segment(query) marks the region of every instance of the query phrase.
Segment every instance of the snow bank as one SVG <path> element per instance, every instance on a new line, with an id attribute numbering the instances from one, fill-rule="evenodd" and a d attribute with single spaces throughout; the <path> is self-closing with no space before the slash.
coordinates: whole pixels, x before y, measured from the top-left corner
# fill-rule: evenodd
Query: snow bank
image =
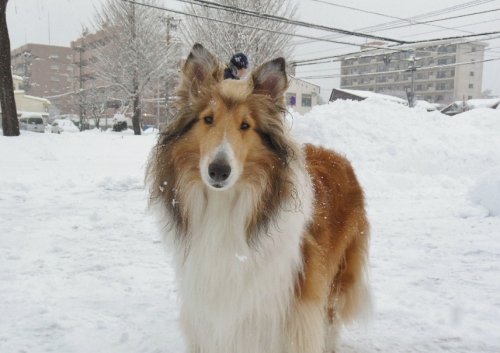
<path id="1" fill-rule="evenodd" d="M 342 101 L 315 107 L 309 114 L 288 116 L 292 132 L 299 140 L 336 149 L 350 159 L 365 190 L 371 227 L 370 266 L 376 314 L 370 328 L 349 328 L 342 337 L 340 351 L 350 353 L 386 352 L 437 353 L 499 353 L 500 281 L 500 217 L 485 217 L 498 211 L 498 167 L 500 163 L 500 110 L 478 109 L 452 117 L 368 99 L 362 102 Z M 48 352 L 95 353 L 178 352 L 185 351 L 178 324 L 179 306 L 175 279 L 151 216 L 146 209 L 147 195 L 143 182 L 145 164 L 156 135 L 132 136 L 130 131 L 103 133 L 94 130 L 73 134 L 39 134 L 22 131 L 21 137 L 9 138 L 0 136 L 0 250 L 0 352 Z"/>
<path id="2" fill-rule="evenodd" d="M 469 193 L 470 200 L 476 204 L 483 206 L 491 216 L 500 216 L 500 167 L 497 167 L 490 170 L 481 176 Z"/>
<path id="3" fill-rule="evenodd" d="M 450 117 L 437 112 L 427 112 L 388 102 L 367 99 L 361 102 L 345 100 L 339 100 L 329 104 L 315 107 L 312 111 L 302 117 L 295 115 L 292 121 L 293 133 L 303 141 L 323 144 L 345 154 L 358 164 L 367 164 L 373 170 L 383 169 L 390 171 L 418 173 L 426 176 L 431 175 L 446 174 L 451 176 L 467 174 L 476 175 L 486 165 L 491 165 L 493 157 L 500 164 L 500 140 L 498 139 L 500 128 L 500 114 L 494 109 L 480 109 L 468 112 L 455 117 Z"/>

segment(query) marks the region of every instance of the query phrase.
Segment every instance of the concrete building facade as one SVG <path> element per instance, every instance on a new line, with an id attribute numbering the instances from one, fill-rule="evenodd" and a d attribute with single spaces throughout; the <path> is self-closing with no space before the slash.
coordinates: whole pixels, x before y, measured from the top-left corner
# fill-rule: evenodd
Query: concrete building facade
<path id="1" fill-rule="evenodd" d="M 23 77 L 23 81 L 19 88 L 25 91 L 27 94 L 40 97 L 48 97 L 71 92 L 73 88 L 74 66 L 72 62 L 73 52 L 71 48 L 58 46 L 29 43 L 11 51 L 11 62 L 13 74 Z"/>
<path id="2" fill-rule="evenodd" d="M 70 46 L 72 50 L 72 62 L 75 68 L 74 73 L 74 81 L 75 89 L 87 89 L 102 86 L 105 84 L 97 78 L 95 69 L 95 65 L 91 65 L 98 61 L 98 48 L 105 45 L 107 38 L 106 33 L 102 30 L 95 33 L 85 33 L 80 37 L 74 41 L 71 42 Z"/>
<path id="3" fill-rule="evenodd" d="M 341 89 L 347 89 L 364 90 L 406 98 L 411 86 L 411 71 L 406 71 L 411 64 L 411 57 L 415 57 L 417 69 L 415 73 L 414 91 L 416 100 L 423 100 L 434 103 L 447 103 L 458 100 L 477 98 L 481 97 L 483 68 L 484 49 L 488 44 L 479 42 L 455 44 L 446 42 L 409 47 L 405 52 L 395 52 L 382 49 L 369 53 L 360 52 L 360 54 L 343 58 L 341 62 Z M 459 65 L 454 64 L 476 62 L 475 64 Z"/>
<path id="4" fill-rule="evenodd" d="M 289 75 L 289 86 L 285 94 L 286 102 L 287 106 L 302 114 L 306 113 L 312 109 L 312 107 L 318 104 L 318 102 L 320 91 L 320 86 L 311 83 L 297 78 Z"/>
<path id="5" fill-rule="evenodd" d="M 24 81 L 23 77 L 16 75 L 12 75 L 13 81 L 14 95 L 16 106 L 17 114 L 19 118 L 23 113 L 37 113 L 41 115 L 46 121 L 49 115 L 49 110 L 51 103 L 48 99 L 27 95 L 25 91 L 21 89 Z M 0 108 L 0 117 L 1 115 L 1 106 Z"/>

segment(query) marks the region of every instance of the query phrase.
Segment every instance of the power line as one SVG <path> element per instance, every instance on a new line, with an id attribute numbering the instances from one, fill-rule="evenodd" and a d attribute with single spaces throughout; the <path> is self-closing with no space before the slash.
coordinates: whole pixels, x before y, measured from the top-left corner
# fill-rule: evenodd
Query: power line
<path id="1" fill-rule="evenodd" d="M 170 12 L 192 17 L 204 19 L 215 22 L 228 24 L 236 26 L 249 28 L 283 35 L 288 36 L 293 36 L 302 38 L 311 39 L 318 41 L 322 41 L 340 44 L 344 44 L 350 46 L 359 46 L 363 44 L 328 39 L 324 39 L 316 37 L 285 32 L 272 30 L 261 27 L 253 26 L 235 22 L 226 21 L 205 16 L 188 13 L 181 11 L 144 3 L 139 2 L 132 0 L 122 0 L 122 1 L 159 10 Z M 401 52 L 403 50 L 396 48 L 391 48 L 383 47 L 372 45 L 366 44 L 365 47 L 376 49 L 384 49 L 397 52 Z"/>
<path id="2" fill-rule="evenodd" d="M 335 68 L 325 68 L 312 70 L 304 71 L 300 70 L 301 74 L 306 73 L 313 72 L 334 71 L 338 71 L 341 69 L 337 67 L 333 67 Z M 483 49 L 484 52 L 489 51 L 491 51 L 491 53 L 500 54 L 500 51 L 496 51 L 493 49 L 496 49 L 500 48 L 500 46 L 494 46 L 496 47 L 491 47 Z M 343 60 L 341 59 L 338 60 L 324 61 L 318 63 L 331 63 L 340 62 Z M 466 51 L 468 52 L 464 52 L 464 54 L 468 54 L 474 52 L 472 51 Z M 307 66 L 309 65 L 296 65 L 296 67 Z M 361 76 L 364 74 L 358 74 Z"/>
<path id="3" fill-rule="evenodd" d="M 386 37 L 373 35 L 326 26 L 295 20 L 289 19 L 282 17 L 258 12 L 251 10 L 239 8 L 235 6 L 225 5 L 205 0 L 175 0 L 180 2 L 222 10 L 234 13 L 243 14 L 249 16 L 290 24 L 302 27 L 311 28 L 325 31 L 334 32 L 346 35 L 377 40 L 381 40 L 394 43 L 405 44 L 405 41 L 395 39 Z"/>
<path id="4" fill-rule="evenodd" d="M 408 18 L 403 21 L 399 20 L 386 22 L 381 24 L 356 29 L 356 31 L 362 31 L 366 33 L 370 33 L 393 28 L 402 22 L 413 22 L 417 20 L 457 11 L 468 8 L 473 7 L 479 6 L 495 0 L 474 0 L 461 4 L 421 14 Z M 342 37 L 342 35 L 333 36 L 329 35 L 324 37 L 332 39 Z M 311 43 L 311 41 L 305 41 L 301 43 L 295 43 L 295 45 L 299 45 L 304 44 Z"/>
<path id="5" fill-rule="evenodd" d="M 500 18 L 496 18 L 494 19 L 485 21 L 481 21 L 468 24 L 455 27 L 455 29 L 458 28 L 463 28 L 473 26 L 475 25 L 488 23 L 493 22 L 500 21 Z M 413 37 L 425 34 L 435 33 L 444 31 L 447 29 L 440 29 L 442 30 L 438 30 L 423 32 L 417 33 L 406 36 L 404 36 L 404 38 Z M 475 32 L 466 31 L 469 33 L 473 33 Z"/>
<path id="6" fill-rule="evenodd" d="M 374 76 L 388 74 L 400 73 L 407 72 L 407 69 L 403 69 L 399 70 L 396 70 L 380 72 L 374 72 L 359 74 L 344 75 L 340 74 L 330 75 L 322 75 L 312 76 L 298 77 L 304 79 L 316 79 L 339 78 L 344 78 L 357 77 L 357 78 L 369 76 Z M 496 58 L 493 58 L 476 61 L 463 62 L 451 64 L 439 65 L 418 68 L 418 71 L 425 71 L 433 69 L 438 69 L 443 68 L 460 66 L 465 65 L 470 65 L 487 62 L 500 60 L 500 56 Z"/>
<path id="7" fill-rule="evenodd" d="M 358 56 L 377 51 L 377 49 L 370 49 L 362 51 L 352 52 L 341 54 L 326 56 L 321 57 L 294 61 L 293 63 L 297 66 L 301 66 L 311 64 L 317 61 L 329 62 L 323 60 L 332 59 L 343 58 L 347 56 Z M 448 44 L 465 44 L 475 42 L 478 40 L 472 40 L 470 41 L 459 41 L 447 43 Z M 500 38 L 500 36 L 495 36 L 483 39 L 484 40 L 490 40 Z M 415 48 L 407 48 L 405 51 L 415 50 Z M 421 42 L 426 44 L 429 40 Z M 343 59 L 335 60 L 336 61 L 340 61 Z M 435 41 L 441 40 L 445 40 L 443 39 L 439 39 Z M 374 52 L 372 55 L 376 55 Z M 383 52 L 379 54 L 384 54 Z"/>
<path id="8" fill-rule="evenodd" d="M 500 8 L 495 8 L 497 9 L 492 9 L 478 12 L 465 14 L 454 16 L 444 18 L 440 18 L 417 23 L 415 24 L 407 24 L 390 28 L 391 29 L 395 29 L 399 28 L 412 26 L 417 25 L 423 25 L 438 22 L 446 21 L 454 19 L 466 17 L 478 15 L 488 13 L 496 12 L 500 11 Z"/>
<path id="9" fill-rule="evenodd" d="M 235 25 L 254 29 L 261 30 L 284 35 L 293 36 L 312 39 L 332 42 L 354 46 L 360 46 L 360 44 L 356 43 L 343 42 L 326 39 L 322 39 L 314 37 L 271 30 L 260 27 L 247 25 L 239 23 L 216 19 L 205 16 L 187 13 L 182 11 L 170 9 L 154 5 L 142 3 L 132 0 L 121 0 L 123 1 L 138 5 L 189 16 L 206 19 L 211 21 Z M 429 43 L 437 41 L 441 41 L 455 39 L 461 39 L 500 33 L 500 31 L 495 31 L 462 36 L 458 36 L 435 39 L 431 39 L 416 41 L 398 41 L 398 43 L 418 44 L 419 43 Z M 381 49 L 393 51 L 408 51 L 408 49 L 400 49 L 388 47 L 383 47 L 366 44 L 361 44 L 365 47 L 376 49 Z M 213 3 L 209 1 L 201 0 L 193 0 L 197 2 L 206 3 L 215 6 L 220 4 Z M 190 0 L 176 0 L 179 1 L 191 3 L 193 2 Z M 256 17 L 257 16 L 255 12 L 248 10 L 243 11 L 253 12 Z M 276 17 L 280 20 L 284 18 Z M 265 15 L 268 16 L 275 17 L 277 16 Z M 313 59 L 315 61 L 321 59 Z M 351 32 L 354 33 L 361 34 L 356 32 Z M 343 32 L 349 32 L 348 30 Z"/>
<path id="10" fill-rule="evenodd" d="M 458 39 L 462 39 L 471 38 L 490 35 L 500 34 L 500 31 L 493 31 L 491 32 L 486 32 L 470 34 L 471 35 L 455 36 L 448 37 L 429 39 L 424 39 L 420 40 L 408 41 L 407 43 L 411 45 L 415 44 L 426 43 L 430 43 L 438 41 L 445 41 Z"/>
<path id="11" fill-rule="evenodd" d="M 431 17 L 457 11 L 462 10 L 467 8 L 479 6 L 496 0 L 475 0 L 471 1 L 446 8 L 432 11 L 411 17 L 408 20 L 413 21 L 419 20 L 425 18 Z M 397 24 L 403 21 L 393 21 L 386 24 L 376 25 L 371 27 L 371 29 L 377 29 L 381 30 L 385 28 L 388 29 Z"/>
<path id="12" fill-rule="evenodd" d="M 335 67 L 333 68 L 326 68 L 311 70 L 302 71 L 299 73 L 303 74 L 315 72 L 334 71 L 339 71 L 342 69 L 339 67 Z"/>
<path id="13" fill-rule="evenodd" d="M 500 18 L 490 20 L 486 21 L 482 21 L 455 27 L 457 28 L 461 28 L 473 26 L 479 24 L 483 24 L 487 23 L 500 21 Z M 322 53 L 335 50 L 347 48 L 349 46 L 341 46 L 332 48 L 328 49 L 324 49 L 315 51 L 308 51 L 309 54 L 318 53 Z M 425 34 L 427 34 L 445 31 L 445 29 L 440 29 L 442 30 L 427 31 L 409 35 L 403 36 L 403 38 L 409 38 Z M 301 60 L 303 59 L 298 59 Z"/>
<path id="14" fill-rule="evenodd" d="M 333 6 L 347 9 L 359 12 L 376 15 L 388 18 L 396 19 L 398 20 L 407 22 L 411 24 L 423 24 L 423 23 L 411 19 L 407 19 L 395 16 L 389 15 L 374 11 L 365 10 L 345 5 L 338 4 L 322 0 L 312 0 L 314 1 L 326 4 Z M 439 25 L 431 24 L 425 24 L 425 25 L 439 28 L 448 30 L 452 30 L 461 32 L 466 33 L 471 33 L 473 32 L 458 29 L 458 27 L 454 28 L 451 28 Z M 494 1 L 490 0 L 488 1 Z"/>

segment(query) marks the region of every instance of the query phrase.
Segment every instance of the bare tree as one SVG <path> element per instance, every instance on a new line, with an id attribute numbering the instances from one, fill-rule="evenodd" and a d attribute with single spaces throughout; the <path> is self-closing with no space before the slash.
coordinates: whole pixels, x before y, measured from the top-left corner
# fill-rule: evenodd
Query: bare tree
<path id="1" fill-rule="evenodd" d="M 2 113 L 2 120 L 3 136 L 17 136 L 20 134 L 19 129 L 19 121 L 17 115 L 11 67 L 10 46 L 10 42 L 6 19 L 6 9 L 8 0 L 0 0 L 0 105 Z"/>
<path id="2" fill-rule="evenodd" d="M 94 64 L 97 78 L 108 85 L 112 85 L 118 87 L 127 94 L 131 102 L 133 115 L 132 119 L 134 132 L 137 135 L 141 134 L 141 124 L 142 100 L 146 94 L 152 94 L 157 84 L 155 78 L 162 76 L 166 79 L 168 74 L 167 65 L 179 65 L 173 58 L 177 57 L 178 46 L 168 45 L 168 38 L 167 27 L 164 22 L 165 14 L 153 8 L 132 3 L 121 0 L 107 0 L 96 14 L 95 19 L 95 29 L 104 31 L 106 39 L 97 50 L 97 60 Z M 145 4 L 156 4 L 155 0 L 145 0 Z"/>
<path id="3" fill-rule="evenodd" d="M 244 52 L 255 66 L 281 55 L 288 59 L 291 54 L 290 42 L 291 36 L 274 32 L 279 32 L 293 34 L 296 26 L 290 24 L 273 21 L 268 19 L 250 16 L 236 12 L 210 8 L 192 4 L 188 4 L 185 9 L 188 13 L 201 16 L 197 17 L 187 16 L 182 30 L 185 40 L 190 44 L 198 42 L 217 55 L 222 62 L 228 62 L 233 53 Z M 293 19 L 296 13 L 296 7 L 287 0 L 256 0 L 252 1 L 242 0 L 216 0 L 217 3 L 235 8 L 241 8 L 267 14 Z M 215 22 L 201 17 L 206 17 L 230 23 Z M 263 28 L 271 31 L 265 31 L 256 28 Z M 239 24 L 250 26 L 245 27 Z"/>
<path id="4" fill-rule="evenodd" d="M 91 119 L 94 123 L 95 128 L 101 128 L 101 120 L 106 114 L 107 110 L 115 104 L 117 100 L 121 102 L 122 100 L 117 91 L 117 89 L 113 89 L 113 87 L 105 86 L 96 86 L 94 81 L 92 82 L 90 87 L 80 90 L 78 100 L 79 100 L 80 110 L 83 113 L 80 120 L 85 123 Z"/>

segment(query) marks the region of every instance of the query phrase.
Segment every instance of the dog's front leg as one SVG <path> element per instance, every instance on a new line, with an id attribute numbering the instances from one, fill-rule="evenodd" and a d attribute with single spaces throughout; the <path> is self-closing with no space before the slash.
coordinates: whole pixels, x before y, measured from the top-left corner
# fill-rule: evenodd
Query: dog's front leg
<path id="1" fill-rule="evenodd" d="M 184 336 L 186 347 L 185 353 L 201 353 L 201 346 L 199 342 L 198 334 L 192 318 L 187 314 L 185 310 L 181 308 L 180 318 L 179 319 L 181 328 Z"/>
<path id="2" fill-rule="evenodd" d="M 325 338 L 325 317 L 322 303 L 318 301 L 309 300 L 311 301 L 297 301 L 291 311 L 287 326 L 287 343 L 286 352 L 291 353 L 323 353 Z"/>

